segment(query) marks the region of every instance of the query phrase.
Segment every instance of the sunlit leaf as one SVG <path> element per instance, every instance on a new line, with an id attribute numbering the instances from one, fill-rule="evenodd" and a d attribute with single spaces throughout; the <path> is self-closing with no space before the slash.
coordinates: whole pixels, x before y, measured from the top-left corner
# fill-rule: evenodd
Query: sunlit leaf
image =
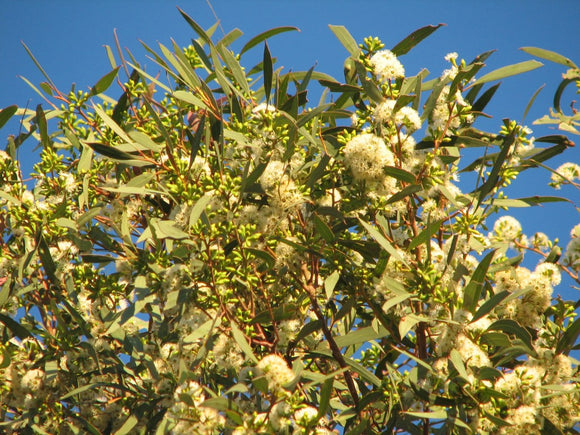
<path id="1" fill-rule="evenodd" d="M 18 110 L 18 106 L 14 105 L 6 107 L 4 109 L 0 110 L 0 128 L 2 128 Z"/>
<path id="2" fill-rule="evenodd" d="M 334 34 L 339 40 L 351 55 L 353 58 L 357 59 L 360 53 L 360 49 L 356 41 L 344 26 L 336 25 L 329 25 L 329 27 Z"/>
<path id="3" fill-rule="evenodd" d="M 269 38 L 276 35 L 284 32 L 293 31 L 300 31 L 298 28 L 290 26 L 280 26 L 282 27 L 277 27 L 266 31 L 261 33 L 250 39 L 243 47 L 240 51 L 240 55 L 241 55 L 255 46 L 259 44 Z"/>
<path id="4" fill-rule="evenodd" d="M 579 69 L 573 61 L 568 58 L 557 53 L 552 51 L 540 48 L 527 46 L 529 47 L 521 47 L 520 50 L 537 57 L 557 63 L 561 64 L 570 68 Z"/>
<path id="5" fill-rule="evenodd" d="M 394 46 L 391 50 L 396 56 L 400 56 L 407 53 L 414 47 L 440 27 L 446 24 L 438 24 L 437 26 L 429 25 L 421 28 L 415 31 Z"/>
<path id="6" fill-rule="evenodd" d="M 115 79 L 120 68 L 120 66 L 118 66 L 101 78 L 97 82 L 91 89 L 89 95 L 92 96 L 100 94 L 104 92 L 108 89 Z"/>
<path id="7" fill-rule="evenodd" d="M 475 81 L 474 85 L 491 82 L 491 81 L 500 80 L 504 78 L 528 72 L 543 66 L 543 63 L 533 60 L 526 61 L 510 65 L 499 68 L 491 72 L 486 74 Z"/>

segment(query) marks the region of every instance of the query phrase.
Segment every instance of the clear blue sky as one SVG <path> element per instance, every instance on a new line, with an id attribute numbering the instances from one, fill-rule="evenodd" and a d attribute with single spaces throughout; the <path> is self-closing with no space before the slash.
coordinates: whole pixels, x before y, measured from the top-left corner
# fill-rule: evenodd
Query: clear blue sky
<path id="1" fill-rule="evenodd" d="M 291 24 L 302 31 L 279 35 L 269 42 L 272 55 L 278 58 L 278 64 L 294 70 L 306 70 L 316 63 L 317 69 L 341 79 L 343 61 L 347 54 L 328 28 L 328 24 L 345 25 L 358 41 L 369 35 L 380 37 L 389 48 L 418 28 L 428 24 L 447 23 L 401 59 L 409 76 L 426 67 L 436 76 L 447 66 L 443 58 L 449 52 L 455 51 L 468 61 L 480 53 L 492 49 L 499 50 L 488 60 L 489 70 L 531 58 L 517 48 L 524 46 L 536 46 L 560 52 L 580 64 L 580 1 L 505 1 L 497 0 L 475 1 L 394 1 L 296 0 L 290 1 L 212 0 L 212 5 L 226 32 L 236 27 L 245 33 L 237 48 L 251 37 L 272 27 Z M 34 107 L 42 101 L 18 76 L 24 76 L 37 85 L 44 80 L 19 42 L 24 41 L 62 91 L 68 90 L 73 82 L 80 88 L 87 89 L 110 69 L 103 45 L 114 45 L 113 29 L 116 29 L 122 46 L 128 48 L 150 72 L 155 72 L 155 65 L 147 61 L 139 39 L 153 47 L 159 42 L 169 46 L 171 37 L 180 45 L 186 45 L 194 35 L 177 10 L 178 5 L 206 29 L 216 20 L 206 0 L 186 1 L 62 1 L 0 0 L 0 55 L 3 63 L 0 69 L 0 108 L 13 104 Z M 535 137 L 553 133 L 545 127 L 531 126 L 531 122 L 546 113 L 564 67 L 546 62 L 544 67 L 524 75 L 506 79 L 486 111 L 495 117 L 484 126 L 496 132 L 504 116 L 520 120 L 527 102 L 538 87 L 547 84 L 525 122 L 533 128 Z M 542 230 L 552 237 L 561 237 L 565 246 L 570 228 L 580 221 L 580 215 L 571 205 L 512 214 L 521 219 L 527 234 Z M 512 193 L 512 197 L 538 194 L 558 194 L 545 186 L 550 174 L 523 177 Z M 565 161 L 580 162 L 580 136 L 572 138 L 579 146 L 552 163 L 553 168 Z M 580 191 L 564 190 L 574 201 L 580 207 Z M 13 132 L 6 126 L 0 133 L 2 137 Z M 119 97 L 119 91 L 111 91 L 111 97 Z M 575 292 L 565 292 L 571 297 L 578 298 Z M 33 154 L 21 154 L 31 159 Z"/>

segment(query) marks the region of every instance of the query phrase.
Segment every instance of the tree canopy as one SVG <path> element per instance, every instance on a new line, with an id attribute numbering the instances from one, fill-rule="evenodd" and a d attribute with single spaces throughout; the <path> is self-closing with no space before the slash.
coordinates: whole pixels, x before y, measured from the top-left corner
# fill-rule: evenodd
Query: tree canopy
<path id="1" fill-rule="evenodd" d="M 230 47 L 243 35 L 237 28 L 216 42 L 215 27 L 204 29 L 181 10 L 196 36 L 189 45 L 147 47 L 154 68 L 142 65 L 131 55 L 106 47 L 112 70 L 88 90 L 61 91 L 37 62 L 47 81 L 31 87 L 46 101 L 34 110 L 12 106 L 0 110 L 0 128 L 16 115 L 22 118 L 22 133 L 8 136 L 6 149 L 0 152 L 0 410 L 2 430 L 21 433 L 354 434 L 488 434 L 573 433 L 580 408 L 577 361 L 569 355 L 578 347 L 580 321 L 575 319 L 579 301 L 564 301 L 555 291 L 564 274 L 570 282 L 580 282 L 580 224 L 571 230 L 570 240 L 561 246 L 543 233 L 528 234 L 509 209 L 573 201 L 560 196 L 509 197 L 509 187 L 523 171 L 550 171 L 552 187 L 579 187 L 580 166 L 571 162 L 552 169 L 549 161 L 575 144 L 562 133 L 534 138 L 532 129 L 507 118 L 498 132 L 482 131 L 478 125 L 503 78 L 541 67 L 540 58 L 568 68 L 555 94 L 553 110 L 534 124 L 555 124 L 567 134 L 576 134 L 580 115 L 564 113 L 560 99 L 568 84 L 580 85 L 580 69 L 562 54 L 526 46 L 530 60 L 486 72 L 487 51 L 470 62 L 448 53 L 448 69 L 434 75 L 425 69 L 415 76 L 406 76 L 403 56 L 440 27 L 424 26 L 388 49 L 376 36 L 357 43 L 343 26 L 329 26 L 345 49 L 344 77 L 337 78 L 315 70 L 285 72 L 278 67 L 266 41 L 295 27 L 274 28 L 249 39 L 237 54 Z M 22 173 L 18 156 L 25 141 L 37 143 L 41 153 L 30 177 Z M 245 53 L 261 50 L 260 63 L 248 66 Z M 473 185 L 458 181 L 461 173 L 472 174 Z"/>

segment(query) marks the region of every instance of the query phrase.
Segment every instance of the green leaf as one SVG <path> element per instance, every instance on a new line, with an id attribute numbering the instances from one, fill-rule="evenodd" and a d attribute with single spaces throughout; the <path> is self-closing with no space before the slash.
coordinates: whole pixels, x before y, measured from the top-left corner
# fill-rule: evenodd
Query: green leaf
<path id="1" fill-rule="evenodd" d="M 422 231 L 414 238 L 411 241 L 408 248 L 410 252 L 418 246 L 428 242 L 434 234 L 438 232 L 440 228 L 443 221 L 441 220 L 434 222 L 428 222 L 427 227 Z"/>
<path id="2" fill-rule="evenodd" d="M 327 154 L 323 154 L 317 166 L 313 169 L 309 175 L 308 179 L 306 182 L 307 187 L 313 188 L 317 181 L 324 175 L 326 167 L 330 160 L 330 156 Z"/>
<path id="3" fill-rule="evenodd" d="M 392 257 L 405 264 L 408 265 L 406 261 L 387 239 L 375 228 L 369 224 L 365 222 L 360 218 L 358 218 L 359 221 L 367 231 L 372 238 L 379 243 L 379 245 L 389 253 Z"/>
<path id="4" fill-rule="evenodd" d="M 536 356 L 536 352 L 534 349 L 532 342 L 532 337 L 528 331 L 513 320 L 509 319 L 501 319 L 496 321 L 488 327 L 488 331 L 493 331 L 498 330 L 515 336 L 521 340 L 528 350 L 528 353 L 533 356 Z"/>
<path id="5" fill-rule="evenodd" d="M 18 110 L 18 106 L 16 105 L 12 105 L 5 108 L 0 111 L 0 128 L 2 128 L 17 111 Z"/>
<path id="6" fill-rule="evenodd" d="M 408 333 L 417 323 L 424 322 L 429 322 L 430 319 L 426 317 L 413 314 L 409 314 L 402 317 L 399 323 L 398 328 L 400 336 L 404 338 Z"/>
<path id="7" fill-rule="evenodd" d="M 499 68 L 481 77 L 472 84 L 475 85 L 503 79 L 504 78 L 523 73 L 528 72 L 543 66 L 543 63 L 533 60 L 526 61 L 510 65 Z"/>
<path id="8" fill-rule="evenodd" d="M 572 68 L 576 69 L 580 69 L 573 61 L 568 58 L 557 53 L 552 51 L 540 48 L 527 46 L 529 47 L 522 47 L 519 49 L 533 56 L 537 57 L 557 63 Z"/>
<path id="9" fill-rule="evenodd" d="M 240 29 L 236 28 L 235 28 L 223 37 L 218 43 L 218 45 L 222 45 L 225 47 L 229 47 L 229 46 L 243 35 L 243 33 Z"/>
<path id="10" fill-rule="evenodd" d="M 435 26 L 433 25 L 429 25 L 421 28 L 415 31 L 394 46 L 391 50 L 396 56 L 400 56 L 405 54 L 439 28 L 446 25 L 441 23 Z"/>
<path id="11" fill-rule="evenodd" d="M 165 239 L 167 238 L 176 240 L 180 240 L 189 238 L 189 234 L 188 234 L 176 226 L 175 222 L 171 220 L 161 220 L 156 218 L 152 218 L 150 222 L 150 226 L 151 226 L 155 235 L 159 239 Z"/>
<path id="12" fill-rule="evenodd" d="M 544 203 L 563 202 L 571 202 L 569 199 L 561 197 L 547 196 L 535 196 L 533 197 L 529 197 L 513 199 L 501 198 L 496 198 L 491 201 L 492 204 L 503 207 L 515 208 L 535 206 L 540 205 Z"/>
<path id="13" fill-rule="evenodd" d="M 340 272 L 336 270 L 333 273 L 327 277 L 324 282 L 324 286 L 325 292 L 327 299 L 330 299 L 332 296 L 335 288 L 340 278 Z"/>
<path id="14" fill-rule="evenodd" d="M 482 259 L 473 273 L 470 281 L 464 291 L 464 296 L 463 309 L 473 313 L 481 296 L 481 293 L 487 272 L 495 254 L 495 250 L 490 252 Z"/>
<path id="15" fill-rule="evenodd" d="M 502 83 L 497 83 L 485 91 L 478 100 L 473 103 L 472 108 L 473 112 L 482 112 L 496 92 L 501 84 Z"/>
<path id="16" fill-rule="evenodd" d="M 336 25 L 329 25 L 329 27 L 334 34 L 339 40 L 351 55 L 353 58 L 358 59 L 361 51 L 356 41 L 344 26 Z"/>
<path id="17" fill-rule="evenodd" d="M 36 111 L 36 117 L 35 119 L 38 126 L 39 131 L 42 143 L 45 148 L 51 148 L 52 144 L 48 135 L 48 131 L 46 117 L 41 104 L 38 104 Z"/>
<path id="18" fill-rule="evenodd" d="M 568 325 L 565 331 L 558 342 L 556 349 L 556 353 L 560 354 L 562 353 L 567 355 L 575 344 L 577 339 L 580 334 L 580 317 L 572 323 Z"/>
<path id="19" fill-rule="evenodd" d="M 411 416 L 423 419 L 446 419 L 447 417 L 447 411 L 443 410 L 438 410 L 440 411 L 426 412 L 415 412 L 405 411 L 404 413 Z"/>
<path id="20" fill-rule="evenodd" d="M 97 82 L 90 90 L 89 96 L 92 96 L 100 94 L 104 92 L 108 89 L 115 79 L 120 68 L 120 66 L 118 66 L 100 79 Z"/>
<path id="21" fill-rule="evenodd" d="M 122 151 L 117 148 L 107 145 L 99 143 L 95 143 L 91 142 L 85 144 L 92 148 L 95 152 L 111 159 L 127 165 L 140 167 L 149 166 L 154 166 L 153 162 L 146 161 L 141 159 L 137 156 Z"/>
<path id="22" fill-rule="evenodd" d="M 125 421 L 121 427 L 113 434 L 116 435 L 125 435 L 129 433 L 131 433 L 132 429 L 138 424 L 139 420 L 134 415 L 130 415 Z"/>
<path id="23" fill-rule="evenodd" d="M 455 368 L 461 377 L 467 381 L 468 379 L 469 381 L 469 375 L 468 375 L 464 364 L 461 355 L 456 349 L 452 349 L 450 353 L 449 358 Z"/>
<path id="24" fill-rule="evenodd" d="M 502 144 L 501 151 L 499 152 L 489 176 L 482 186 L 475 191 L 479 190 L 479 195 L 477 204 L 477 208 L 481 204 L 486 195 L 494 189 L 499 179 L 499 174 L 502 166 L 512 145 L 513 145 L 515 139 L 513 133 L 511 135 L 505 138 Z"/>
<path id="25" fill-rule="evenodd" d="M 339 348 L 356 345 L 368 343 L 373 340 L 379 339 L 385 337 L 389 335 L 389 331 L 380 325 L 377 332 L 373 327 L 369 326 L 367 327 L 359 328 L 349 332 L 345 335 L 334 337 L 336 343 Z"/>
<path id="26" fill-rule="evenodd" d="M 501 291 L 503 292 L 498 293 L 493 296 L 488 300 L 482 304 L 480 308 L 475 312 L 472 319 L 470 323 L 472 323 L 478 320 L 486 315 L 490 312 L 503 301 L 506 297 L 510 295 L 510 292 L 506 291 Z"/>
<path id="27" fill-rule="evenodd" d="M 0 314 L 0 322 L 4 324 L 6 328 L 10 330 L 15 336 L 22 340 L 28 338 L 32 338 L 33 336 L 30 331 L 11 318 L 1 313 Z"/>
<path id="28" fill-rule="evenodd" d="M 328 411 L 331 397 L 333 391 L 334 381 L 334 376 L 325 380 L 320 390 L 320 395 L 318 407 L 318 419 L 319 419 L 326 415 Z"/>
<path id="29" fill-rule="evenodd" d="M 240 51 L 240 56 L 246 52 L 250 49 L 269 38 L 276 35 L 284 32 L 295 31 L 300 31 L 298 28 L 290 26 L 280 26 L 282 27 L 277 27 L 266 31 L 259 34 L 248 41 Z"/>
<path id="30" fill-rule="evenodd" d="M 202 38 L 204 42 L 211 46 L 213 45 L 211 39 L 201 26 L 200 26 L 188 15 L 181 9 L 178 7 L 179 12 L 180 12 L 183 17 L 196 33 Z"/>
<path id="31" fill-rule="evenodd" d="M 65 400 L 69 398 L 84 392 L 92 390 L 100 387 L 104 387 L 113 388 L 128 392 L 133 393 L 130 389 L 122 385 L 113 383 L 103 382 L 94 382 L 74 389 L 65 395 L 61 396 L 59 400 Z"/>
<path id="32" fill-rule="evenodd" d="M 314 213 L 312 217 L 315 229 L 316 229 L 316 233 L 322 237 L 322 239 L 328 243 L 332 243 L 335 239 L 335 236 L 331 228 L 315 213 Z"/>
<path id="33" fill-rule="evenodd" d="M 344 360 L 349 367 L 356 373 L 358 374 L 361 379 L 377 387 L 381 387 L 381 380 L 375 375 L 365 368 L 363 365 L 344 355 L 343 356 Z M 309 353 L 309 355 L 319 355 L 334 360 L 332 353 L 328 350 L 317 350 Z"/>
<path id="34" fill-rule="evenodd" d="M 538 88 L 532 96 L 527 105 L 523 114 L 522 119 L 522 123 L 523 123 L 532 106 L 540 92 L 545 86 L 545 84 Z"/>
<path id="35" fill-rule="evenodd" d="M 264 87 L 264 91 L 267 104 L 270 99 L 271 88 L 272 86 L 273 68 L 271 55 L 268 46 L 267 42 L 264 43 L 263 64 L 263 69 L 264 77 L 263 75 Z"/>
<path id="36" fill-rule="evenodd" d="M 360 92 L 363 90 L 361 87 L 348 84 L 343 84 L 339 82 L 328 80 L 319 80 L 320 85 L 326 87 L 332 92 L 340 92 L 344 93 L 348 92 L 351 93 Z"/>
<path id="37" fill-rule="evenodd" d="M 34 56 L 31 51 L 26 45 L 25 43 L 21 41 L 21 43 L 24 47 L 26 51 L 42 74 L 44 76 L 54 89 L 56 89 L 57 88 L 53 81 L 52 81 L 48 75 Z"/>
<path id="38" fill-rule="evenodd" d="M 394 194 L 388 199 L 386 203 L 389 204 L 396 202 L 403 199 L 404 198 L 422 190 L 422 186 L 415 184 L 411 184 L 399 192 L 398 192 Z"/>
<path id="39" fill-rule="evenodd" d="M 244 353 L 248 359 L 257 364 L 258 360 L 254 354 L 252 349 L 250 345 L 246 339 L 246 337 L 234 323 L 231 324 L 233 338 Z"/>
<path id="40" fill-rule="evenodd" d="M 415 175 L 403 169 L 391 166 L 386 166 L 383 170 L 384 174 L 391 176 L 396 179 L 407 183 L 415 183 L 416 179 Z"/>
<path id="41" fill-rule="evenodd" d="M 243 70 L 238 61 L 231 51 L 220 42 L 217 46 L 222 58 L 227 66 L 231 72 L 237 84 L 243 91 L 247 99 L 251 93 L 248 82 Z"/>
<path id="42" fill-rule="evenodd" d="M 110 117 L 106 113 L 102 108 L 98 106 L 93 104 L 93 107 L 96 113 L 110 129 L 114 131 L 123 141 L 128 143 L 132 142 L 130 138 L 124 130 Z"/>

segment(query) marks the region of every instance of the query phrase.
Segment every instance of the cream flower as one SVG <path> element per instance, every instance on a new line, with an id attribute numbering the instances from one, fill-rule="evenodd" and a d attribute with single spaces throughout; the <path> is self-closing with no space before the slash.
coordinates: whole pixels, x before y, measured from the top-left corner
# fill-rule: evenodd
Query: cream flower
<path id="1" fill-rule="evenodd" d="M 383 171 L 384 167 L 394 165 L 394 155 L 387 147 L 384 141 L 380 138 L 369 133 L 365 133 L 356 136 L 347 143 L 343 150 L 344 154 L 345 164 L 352 172 L 353 176 L 356 180 L 377 181 L 384 179 L 385 175 Z"/>
<path id="2" fill-rule="evenodd" d="M 376 75 L 383 81 L 392 80 L 405 76 L 405 71 L 403 66 L 394 54 L 389 50 L 383 50 L 374 54 L 370 59 L 370 63 L 373 68 Z"/>

